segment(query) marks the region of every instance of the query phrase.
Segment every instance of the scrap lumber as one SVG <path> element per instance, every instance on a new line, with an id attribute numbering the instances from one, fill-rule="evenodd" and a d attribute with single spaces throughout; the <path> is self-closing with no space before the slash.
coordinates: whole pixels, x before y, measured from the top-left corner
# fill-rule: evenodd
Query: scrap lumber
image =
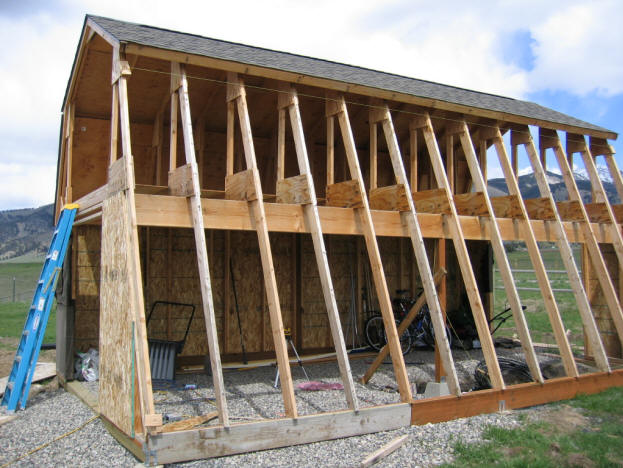
<path id="1" fill-rule="evenodd" d="M 371 267 L 372 276 L 380 306 L 397 383 L 402 401 L 407 402 L 411 400 L 412 394 L 394 318 L 392 306 L 371 214 L 367 197 L 363 189 L 364 184 L 345 100 L 342 95 L 335 99 L 326 99 L 326 114 L 328 121 L 337 117 L 346 154 L 350 175 L 357 183 L 362 192 L 361 201 L 361 206 L 354 209 L 361 223 L 365 242 Z"/>
<path id="2" fill-rule="evenodd" d="M 386 140 L 396 181 L 404 187 L 408 208 L 402 212 L 411 240 L 420 276 L 429 308 L 432 323 L 435 334 L 436 348 L 439 352 L 442 364 L 447 375 L 448 385 L 452 394 L 460 395 L 461 391 L 446 332 L 445 318 L 441 308 L 430 265 L 424 245 L 424 241 L 418 221 L 416 211 L 399 147 L 389 108 L 386 106 L 382 109 L 375 109 L 370 111 L 370 121 L 381 123 Z"/>
<path id="3" fill-rule="evenodd" d="M 186 419 L 165 424 L 158 429 L 158 433 L 163 433 L 187 430 L 192 429 L 202 424 L 218 417 L 219 413 L 218 411 L 214 411 L 206 414 Z"/>
<path id="4" fill-rule="evenodd" d="M 382 447 L 365 458 L 360 464 L 360 468 L 366 468 L 375 464 L 382 459 L 388 456 L 398 449 L 408 441 L 408 435 L 404 435 L 394 439 Z"/>
<path id="5" fill-rule="evenodd" d="M 448 180 L 430 116 L 427 114 L 422 117 L 413 120 L 422 129 L 438 186 L 445 191 L 446 197 L 449 201 L 450 214 L 444 215 L 452 238 L 457 258 L 479 337 L 493 388 L 504 389 L 504 383 L 489 328 L 486 316 L 471 264 L 464 237 L 453 200 L 453 194 Z"/>
<path id="6" fill-rule="evenodd" d="M 300 174 L 295 180 L 304 187 L 305 196 L 301 196 L 301 191 L 296 191 L 297 195 L 292 195 L 292 200 L 301 202 L 306 223 L 311 234 L 312 240 L 331 331 L 348 407 L 354 411 L 358 410 L 358 403 L 344 338 L 332 280 L 318 211 L 316 195 L 305 140 L 299 106 L 298 96 L 294 87 L 280 92 L 278 101 L 279 109 L 279 144 L 278 159 L 284 157 L 285 149 L 285 113 L 288 112 L 290 120 Z M 278 164 L 277 180 L 283 184 L 283 175 L 284 161 Z"/>
<path id="7" fill-rule="evenodd" d="M 606 372 L 610 370 L 603 345 L 599 335 L 588 298 L 584 289 L 580 275 L 574 260 L 572 251 L 566 234 L 563 228 L 561 219 L 555 207 L 555 202 L 544 171 L 538 151 L 527 126 L 512 131 L 515 135 L 515 140 L 523 144 L 529 157 L 541 196 L 549 199 L 553 209 L 554 219 L 550 224 L 557 239 L 556 244 L 560 252 L 562 260 L 568 275 L 570 286 L 573 291 L 591 348 L 595 354 L 599 369 Z M 513 133 L 510 140 L 513 141 Z"/>
<path id="8" fill-rule="evenodd" d="M 187 165 L 174 169 L 173 174 L 180 174 L 183 179 L 175 184 L 181 186 L 179 190 L 187 196 L 188 206 L 191 213 L 193 224 L 203 309 L 214 389 L 219 421 L 225 426 L 229 426 L 229 419 L 222 372 L 214 305 L 209 267 L 209 263 L 202 212 L 200 184 L 196 159 L 187 81 L 185 67 L 173 61 L 171 65 L 172 75 L 172 88 L 175 86 L 179 98 L 185 154 Z M 174 153 L 170 157 L 175 158 Z"/>
<path id="9" fill-rule="evenodd" d="M 252 180 L 256 199 L 247 201 L 249 213 L 253 220 L 255 229 L 257 233 L 269 311 L 272 332 L 275 350 L 277 357 L 283 399 L 286 417 L 297 418 L 297 410 L 290 368 L 275 274 L 266 218 L 266 214 L 252 135 L 244 84 L 236 73 L 229 73 L 227 89 L 228 115 L 227 174 L 233 173 L 233 143 L 234 133 L 232 116 L 235 108 L 237 108 L 247 169 L 252 171 Z"/>
<path id="10" fill-rule="evenodd" d="M 530 223 L 528 213 L 520 192 L 517 177 L 517 173 L 508 157 L 501 131 L 497 126 L 491 136 L 506 181 L 510 196 L 514 197 L 517 214 L 517 222 L 530 257 L 548 316 L 562 359 L 566 374 L 570 377 L 575 377 L 579 375 L 561 317 L 554 295 L 534 232 Z"/>

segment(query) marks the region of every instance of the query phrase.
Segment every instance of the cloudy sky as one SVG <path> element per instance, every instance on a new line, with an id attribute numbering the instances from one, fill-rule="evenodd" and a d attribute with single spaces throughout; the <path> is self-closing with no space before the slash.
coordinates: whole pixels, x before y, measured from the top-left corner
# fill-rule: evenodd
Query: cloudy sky
<path id="1" fill-rule="evenodd" d="M 502 0 L 495 2 L 409 0 L 303 1 L 237 1 L 233 2 L 149 0 L 144 2 L 125 0 L 0 0 L 0 87 L 3 99 L 0 114 L 0 210 L 41 205 L 53 202 L 61 103 L 85 15 L 89 13 L 259 46 L 298 53 L 537 102 L 620 133 L 623 129 L 623 4 L 617 0 L 572 1 Z M 614 142 L 622 166 L 623 143 Z M 528 166 L 527 160 L 522 159 L 519 166 Z"/>

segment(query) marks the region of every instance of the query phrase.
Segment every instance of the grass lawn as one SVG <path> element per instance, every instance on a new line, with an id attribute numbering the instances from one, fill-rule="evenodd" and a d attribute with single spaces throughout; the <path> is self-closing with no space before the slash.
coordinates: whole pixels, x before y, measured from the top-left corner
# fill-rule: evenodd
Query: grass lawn
<path id="1" fill-rule="evenodd" d="M 595 395 L 583 395 L 571 400 L 542 407 L 537 421 L 530 417 L 526 418 L 521 428 L 511 430 L 492 427 L 487 428 L 484 434 L 485 442 L 474 445 L 456 444 L 455 449 L 456 460 L 445 467 L 472 467 L 489 466 L 512 467 L 550 467 L 571 466 L 594 467 L 610 467 L 623 466 L 623 388 L 612 388 Z"/>
<path id="2" fill-rule="evenodd" d="M 525 315 L 534 342 L 555 344 L 555 341 L 540 290 L 532 291 L 518 289 L 522 304 L 526 306 Z M 572 292 L 554 292 L 555 299 L 562 317 L 565 329 L 570 331 L 569 339 L 573 348 L 577 349 L 583 347 L 583 327 L 574 296 Z M 570 289 L 567 274 L 555 272 L 565 270 L 559 253 L 556 249 L 544 249 L 541 254 L 553 289 Z M 499 313 L 507 307 L 506 294 L 500 274 L 495 271 L 494 276 L 494 313 Z M 509 262 L 513 270 L 532 270 L 533 266 L 531 262 L 527 251 L 517 250 L 508 254 Z M 539 288 L 535 274 L 530 272 L 515 272 L 513 274 L 517 288 Z M 496 332 L 495 336 L 501 336 L 510 337 L 516 334 L 516 328 L 512 317 Z M 574 249 L 576 264 L 581 267 L 581 250 Z"/>
<path id="3" fill-rule="evenodd" d="M 0 303 L 0 337 L 20 338 L 25 323 L 28 310 L 30 303 Z M 53 304 L 44 337 L 44 343 L 53 343 L 56 339 L 56 304 Z"/>

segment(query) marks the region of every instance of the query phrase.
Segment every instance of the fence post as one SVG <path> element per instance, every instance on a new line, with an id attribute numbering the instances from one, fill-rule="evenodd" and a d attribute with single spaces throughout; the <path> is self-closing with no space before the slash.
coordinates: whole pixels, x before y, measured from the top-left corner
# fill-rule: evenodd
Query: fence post
<path id="1" fill-rule="evenodd" d="M 16 277 L 13 277 L 12 294 L 12 302 L 15 303 L 16 301 Z"/>

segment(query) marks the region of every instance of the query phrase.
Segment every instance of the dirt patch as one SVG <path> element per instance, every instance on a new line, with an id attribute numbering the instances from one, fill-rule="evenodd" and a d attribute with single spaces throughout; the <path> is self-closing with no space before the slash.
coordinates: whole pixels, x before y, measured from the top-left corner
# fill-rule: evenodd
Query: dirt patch
<path id="1" fill-rule="evenodd" d="M 17 338 L 0 337 L 0 377 L 8 376 L 11 370 L 14 360 L 17 347 L 19 342 Z M 39 355 L 39 362 L 56 362 L 56 350 L 42 350 Z"/>
<path id="2" fill-rule="evenodd" d="M 560 434 L 568 434 L 580 429 L 591 427 L 590 419 L 583 415 L 579 410 L 568 405 L 561 405 L 539 415 L 539 419 L 549 423 L 548 427 L 541 430 L 543 432 L 549 433 L 553 431 Z"/>

